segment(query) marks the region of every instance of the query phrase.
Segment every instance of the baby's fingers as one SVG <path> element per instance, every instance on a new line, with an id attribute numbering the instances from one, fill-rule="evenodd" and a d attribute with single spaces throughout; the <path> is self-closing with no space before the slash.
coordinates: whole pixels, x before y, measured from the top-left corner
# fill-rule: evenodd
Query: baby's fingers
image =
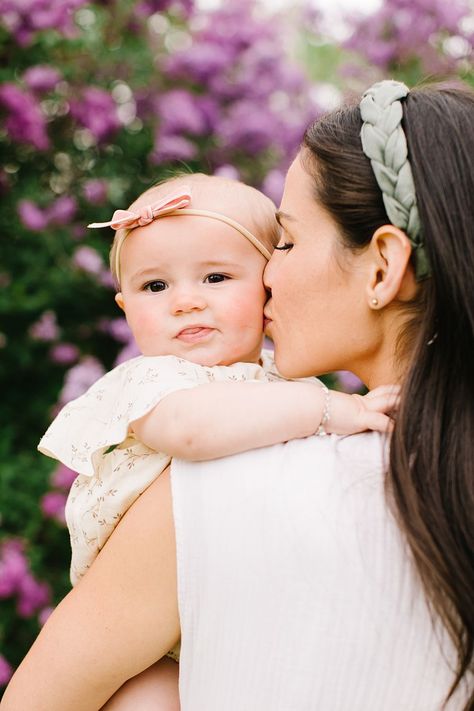
<path id="1" fill-rule="evenodd" d="M 391 384 L 389 385 L 385 385 L 377 387 L 370 391 L 364 396 L 364 400 L 370 400 L 379 396 L 389 394 L 387 395 L 395 394 L 399 394 L 401 390 L 401 386 L 397 384 Z"/>
<path id="2" fill-rule="evenodd" d="M 366 426 L 368 430 L 383 432 L 385 433 L 393 431 L 394 422 L 389 416 L 384 414 L 380 412 L 367 412 L 366 422 Z"/>
<path id="3" fill-rule="evenodd" d="M 369 400 L 364 397 L 364 405 L 367 411 L 372 412 L 388 413 L 397 409 L 400 401 L 400 396 L 398 392 L 388 392 L 372 396 Z"/>

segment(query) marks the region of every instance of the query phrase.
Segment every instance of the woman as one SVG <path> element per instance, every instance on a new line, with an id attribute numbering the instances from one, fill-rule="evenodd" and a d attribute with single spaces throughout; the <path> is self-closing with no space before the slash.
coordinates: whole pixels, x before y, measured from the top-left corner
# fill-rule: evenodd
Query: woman
<path id="1" fill-rule="evenodd" d="M 472 218 L 474 214 L 474 179 L 470 163 L 474 150 L 474 94 L 452 89 L 420 89 L 409 94 L 396 82 L 373 86 L 360 104 L 329 115 L 308 128 L 301 151 L 289 171 L 279 217 L 283 229 L 282 242 L 267 268 L 269 334 L 275 339 L 277 364 L 284 374 L 295 378 L 337 369 L 354 370 L 371 388 L 383 382 L 403 381 L 403 396 L 390 448 L 375 432 L 346 438 L 314 437 L 208 463 L 172 465 L 173 514 L 168 474 L 159 478 L 129 511 L 82 582 L 60 604 L 16 674 L 4 698 L 2 710 L 98 709 L 123 683 L 164 655 L 182 634 L 180 681 L 182 711 L 273 711 L 315 709 L 326 711 L 430 711 L 474 708 L 472 671 L 473 611 L 472 517 L 474 442 L 474 318 Z"/>

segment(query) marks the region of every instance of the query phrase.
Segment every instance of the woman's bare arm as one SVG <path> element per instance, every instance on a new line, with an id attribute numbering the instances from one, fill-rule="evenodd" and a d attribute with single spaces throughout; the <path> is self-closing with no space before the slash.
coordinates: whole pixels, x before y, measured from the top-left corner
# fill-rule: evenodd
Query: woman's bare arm
<path id="1" fill-rule="evenodd" d="M 127 512 L 87 574 L 56 608 L 13 677 L 0 705 L 1 711 L 93 711 L 99 709 L 125 681 L 148 667 L 168 652 L 179 639 L 174 525 L 172 513 L 169 470 L 166 470 L 142 495 Z"/>

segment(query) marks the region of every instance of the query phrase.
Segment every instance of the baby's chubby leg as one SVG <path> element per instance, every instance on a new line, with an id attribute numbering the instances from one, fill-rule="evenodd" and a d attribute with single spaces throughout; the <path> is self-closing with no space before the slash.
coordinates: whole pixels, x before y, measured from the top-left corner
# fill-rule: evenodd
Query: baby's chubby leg
<path id="1" fill-rule="evenodd" d="M 124 684 L 102 708 L 101 711 L 180 711 L 178 688 L 178 679 L 179 665 L 169 657 L 165 657 Z"/>

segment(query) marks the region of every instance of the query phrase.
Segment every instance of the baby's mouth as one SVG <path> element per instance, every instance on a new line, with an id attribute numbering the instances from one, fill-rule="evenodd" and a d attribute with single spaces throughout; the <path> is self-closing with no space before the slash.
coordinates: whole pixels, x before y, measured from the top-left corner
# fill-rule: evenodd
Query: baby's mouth
<path id="1" fill-rule="evenodd" d="M 198 342 L 207 338 L 216 330 L 212 328 L 205 326 L 194 326 L 183 329 L 177 334 L 176 338 L 181 341 L 189 343 L 193 343 Z"/>

